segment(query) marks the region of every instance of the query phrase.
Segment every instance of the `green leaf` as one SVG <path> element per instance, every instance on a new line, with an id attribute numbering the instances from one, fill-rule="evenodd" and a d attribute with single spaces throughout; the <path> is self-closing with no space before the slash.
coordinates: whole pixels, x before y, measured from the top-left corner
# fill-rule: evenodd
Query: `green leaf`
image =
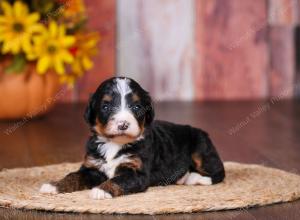
<path id="1" fill-rule="evenodd" d="M 26 64 L 26 59 L 24 54 L 19 54 L 15 55 L 11 63 L 6 67 L 4 71 L 6 71 L 4 72 L 8 74 L 17 73 L 21 73 L 23 71 Z"/>
<path id="2" fill-rule="evenodd" d="M 55 11 L 58 6 L 58 4 L 54 2 L 56 1 L 50 0 L 30 0 L 28 4 L 30 5 L 31 11 L 38 12 L 41 14 L 42 18 L 42 19 L 54 10 Z"/>

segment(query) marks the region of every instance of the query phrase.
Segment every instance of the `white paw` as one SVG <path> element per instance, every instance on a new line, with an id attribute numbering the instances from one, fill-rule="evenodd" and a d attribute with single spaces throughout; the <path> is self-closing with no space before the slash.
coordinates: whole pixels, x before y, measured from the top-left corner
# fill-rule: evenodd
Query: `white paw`
<path id="1" fill-rule="evenodd" d="M 94 187 L 96 188 L 93 188 L 90 192 L 90 198 L 97 200 L 105 199 L 109 199 L 112 198 L 111 194 L 101 189 Z"/>
<path id="2" fill-rule="evenodd" d="M 190 173 L 186 180 L 184 184 L 187 185 L 212 185 L 212 179 L 209 177 L 203 176 L 197 173 L 193 172 L 191 173 Z"/>
<path id="3" fill-rule="evenodd" d="M 58 192 L 57 193 L 57 188 L 54 186 L 48 183 L 44 184 L 43 184 L 40 189 L 39 192 L 45 194 L 57 194 Z"/>
<path id="4" fill-rule="evenodd" d="M 187 179 L 190 173 L 188 172 L 186 173 L 185 173 L 183 177 L 182 177 L 178 180 L 177 180 L 176 184 L 179 185 L 183 185 Z"/>

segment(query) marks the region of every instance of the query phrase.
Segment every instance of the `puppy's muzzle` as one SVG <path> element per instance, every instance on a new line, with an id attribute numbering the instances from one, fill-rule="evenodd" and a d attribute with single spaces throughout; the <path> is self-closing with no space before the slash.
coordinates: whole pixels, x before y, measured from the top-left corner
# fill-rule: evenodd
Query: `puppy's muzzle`
<path id="1" fill-rule="evenodd" d="M 128 128 L 130 124 L 129 122 L 125 121 L 119 121 L 117 125 L 119 131 L 126 131 Z"/>

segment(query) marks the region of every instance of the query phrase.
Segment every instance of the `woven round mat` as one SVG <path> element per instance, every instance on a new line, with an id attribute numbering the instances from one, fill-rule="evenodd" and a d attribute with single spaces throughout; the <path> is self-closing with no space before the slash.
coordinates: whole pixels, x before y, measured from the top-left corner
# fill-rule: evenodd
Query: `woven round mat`
<path id="1" fill-rule="evenodd" d="M 68 163 L 41 167 L 12 169 L 0 171 L 0 206 L 5 207 L 54 211 L 73 212 L 106 213 L 152 214 L 173 213 L 183 213 L 218 210 L 232 209 L 255 206 L 260 206 L 274 203 L 290 201 L 300 198 L 300 176 L 276 169 L 268 168 L 258 165 L 249 165 L 231 162 L 225 162 L 226 174 L 226 178 L 224 182 L 220 184 L 209 186 L 185 186 L 179 185 L 155 187 L 150 188 L 147 192 L 103 200 L 93 200 L 88 197 L 88 191 L 54 195 L 43 195 L 38 192 L 39 188 L 43 183 L 60 179 L 69 172 L 79 168 L 79 163 L 74 164 Z"/>

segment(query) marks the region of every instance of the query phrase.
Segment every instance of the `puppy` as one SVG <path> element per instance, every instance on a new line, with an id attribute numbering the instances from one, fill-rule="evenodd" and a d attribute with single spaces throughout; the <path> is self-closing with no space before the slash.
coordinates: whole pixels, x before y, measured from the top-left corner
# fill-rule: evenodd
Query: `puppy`
<path id="1" fill-rule="evenodd" d="M 116 77 L 107 80 L 102 83 L 90 99 L 84 117 L 90 128 L 92 133 L 87 142 L 85 159 L 80 169 L 69 174 L 59 181 L 45 184 L 41 187 L 40 192 L 53 194 L 60 193 L 67 193 L 81 190 L 92 189 L 89 196 L 93 199 L 103 199 L 145 191 L 150 186 L 175 184 L 194 185 L 209 185 L 221 182 L 225 176 L 223 164 L 214 146 L 206 133 L 198 128 L 194 128 L 188 125 L 179 125 L 163 121 L 154 121 L 154 108 L 149 94 L 136 82 L 130 78 Z"/>

